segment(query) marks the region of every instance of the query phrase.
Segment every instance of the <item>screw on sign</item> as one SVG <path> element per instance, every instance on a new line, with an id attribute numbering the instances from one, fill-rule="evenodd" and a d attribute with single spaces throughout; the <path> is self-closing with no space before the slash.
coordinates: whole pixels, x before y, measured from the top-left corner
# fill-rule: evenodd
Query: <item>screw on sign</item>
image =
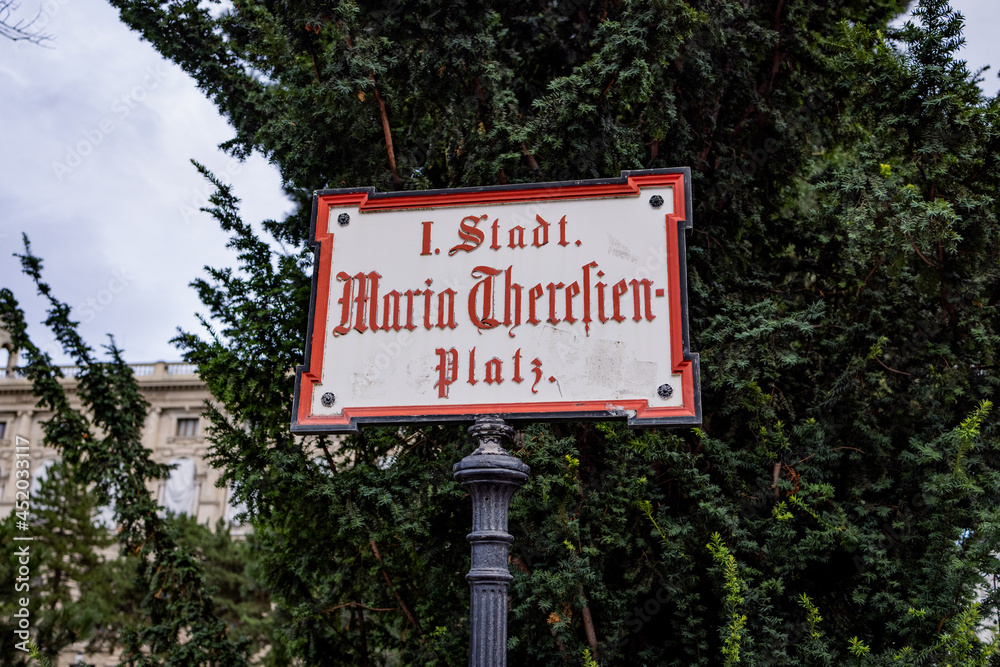
<path id="1" fill-rule="evenodd" d="M 479 446 L 455 466 L 455 477 L 470 491 L 473 503 L 470 642 L 470 665 L 496 667 L 506 664 L 506 600 L 509 581 L 507 515 L 510 497 L 528 479 L 528 467 L 507 453 L 502 444 L 514 433 L 509 422 L 625 419 L 631 427 L 695 425 L 701 422 L 699 359 L 688 347 L 685 235 L 691 228 L 690 170 L 686 168 L 624 172 L 619 178 L 449 190 L 378 193 L 372 187 L 321 191 L 313 198 L 312 237 L 316 256 L 305 361 L 296 374 L 292 432 L 306 434 L 330 434 L 358 430 L 368 425 L 476 422 L 470 429 Z"/>

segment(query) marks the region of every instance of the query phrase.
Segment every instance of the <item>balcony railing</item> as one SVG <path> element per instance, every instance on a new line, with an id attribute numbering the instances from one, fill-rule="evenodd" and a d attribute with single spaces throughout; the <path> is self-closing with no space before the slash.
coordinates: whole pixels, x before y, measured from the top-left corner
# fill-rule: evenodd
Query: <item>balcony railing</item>
<path id="1" fill-rule="evenodd" d="M 157 362 L 149 364 L 128 364 L 137 378 L 145 378 L 185 376 L 197 376 L 197 365 L 181 362 Z M 0 381 L 6 380 L 25 379 L 24 371 L 17 369 L 9 371 L 0 367 Z M 77 377 L 79 373 L 79 368 L 71 365 L 58 367 L 65 377 Z"/>

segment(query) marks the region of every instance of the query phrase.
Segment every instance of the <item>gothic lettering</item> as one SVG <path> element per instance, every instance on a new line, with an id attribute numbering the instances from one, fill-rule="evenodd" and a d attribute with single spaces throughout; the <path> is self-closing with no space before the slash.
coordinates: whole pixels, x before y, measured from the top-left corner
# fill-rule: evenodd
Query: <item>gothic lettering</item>
<path id="1" fill-rule="evenodd" d="M 470 252 L 476 249 L 483 242 L 485 237 L 483 231 L 478 228 L 479 223 L 488 218 L 486 214 L 479 216 L 470 215 L 466 217 L 460 222 L 459 235 L 465 243 L 457 244 L 449 250 L 448 255 L 452 256 L 461 251 Z"/>
<path id="2" fill-rule="evenodd" d="M 457 380 L 458 366 L 458 354 L 455 348 L 446 351 L 442 348 L 437 348 L 435 351 L 439 358 L 439 362 L 436 368 L 439 374 L 439 379 L 434 385 L 438 390 L 438 396 L 441 398 L 448 398 L 448 387 Z"/>

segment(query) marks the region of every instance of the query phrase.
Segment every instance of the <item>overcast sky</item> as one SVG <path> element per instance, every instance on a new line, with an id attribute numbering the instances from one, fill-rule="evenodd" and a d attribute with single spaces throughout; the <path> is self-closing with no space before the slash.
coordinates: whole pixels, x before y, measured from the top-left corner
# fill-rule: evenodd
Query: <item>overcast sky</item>
<path id="1" fill-rule="evenodd" d="M 34 253 L 45 260 L 45 275 L 58 297 L 71 305 L 89 344 L 102 345 L 111 332 L 130 361 L 178 360 L 181 354 L 168 342 L 178 328 L 198 330 L 194 314 L 202 308 L 188 283 L 203 274 L 202 267 L 232 265 L 232 255 L 225 247 L 227 238 L 207 215 L 197 211 L 210 190 L 189 161 L 194 158 L 234 185 L 247 221 L 281 217 L 291 209 L 282 192 L 278 172 L 259 156 L 238 165 L 215 147 L 233 136 L 225 121 L 179 68 L 167 62 L 119 21 L 116 10 L 99 0 L 21 0 L 20 15 L 41 13 L 38 25 L 55 39 L 46 47 L 0 40 L 0 255 L 0 286 L 11 287 L 27 313 L 33 339 L 61 363 L 68 362 L 40 322 L 44 306 L 20 271 L 12 252 L 21 252 L 21 232 L 29 234 Z M 965 58 L 974 69 L 987 64 L 1000 65 L 995 33 L 1000 26 L 1000 0 L 954 0 L 967 19 Z M 995 70 L 986 74 L 985 90 L 994 95 L 1000 86 Z"/>

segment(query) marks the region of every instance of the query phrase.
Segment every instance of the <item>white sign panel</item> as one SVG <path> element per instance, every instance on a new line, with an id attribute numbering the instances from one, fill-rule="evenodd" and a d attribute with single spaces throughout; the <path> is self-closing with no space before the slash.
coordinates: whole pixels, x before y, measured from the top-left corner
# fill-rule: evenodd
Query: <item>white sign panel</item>
<path id="1" fill-rule="evenodd" d="M 688 350 L 684 231 L 691 225 L 688 169 L 625 172 L 617 179 L 456 190 L 378 193 L 369 188 L 317 192 L 313 215 L 313 237 L 317 247 L 306 364 L 298 369 L 292 430 L 303 434 L 358 430 L 359 425 L 469 420 L 480 414 L 498 414 L 510 420 L 596 419 L 625 418 L 633 425 L 697 424 L 701 420 L 698 358 Z"/>

